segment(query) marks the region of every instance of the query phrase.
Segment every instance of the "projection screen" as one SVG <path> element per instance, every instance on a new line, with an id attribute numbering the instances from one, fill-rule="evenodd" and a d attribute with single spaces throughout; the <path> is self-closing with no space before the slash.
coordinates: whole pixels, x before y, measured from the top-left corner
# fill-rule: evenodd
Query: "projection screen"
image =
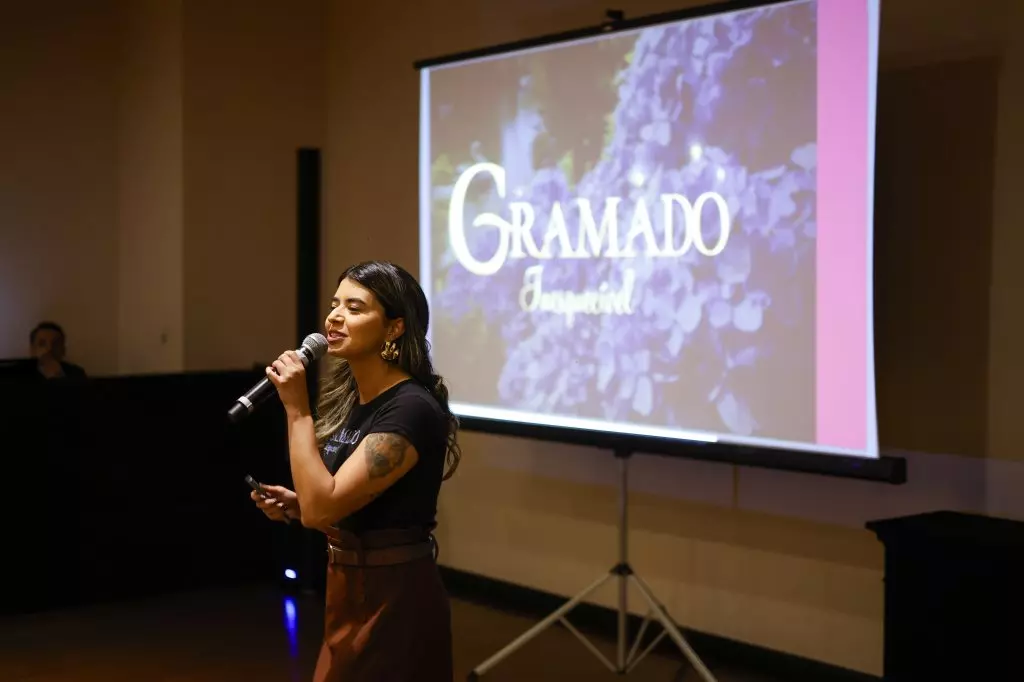
<path id="1" fill-rule="evenodd" d="M 834 456 L 878 458 L 873 348 L 872 235 L 878 0 L 796 0 L 657 19 L 643 26 L 446 58 L 419 65 L 421 90 L 420 155 L 420 277 L 431 306 L 430 338 L 435 364 L 448 382 L 456 414 L 511 426 L 526 425 L 692 443 L 713 443 Z"/>

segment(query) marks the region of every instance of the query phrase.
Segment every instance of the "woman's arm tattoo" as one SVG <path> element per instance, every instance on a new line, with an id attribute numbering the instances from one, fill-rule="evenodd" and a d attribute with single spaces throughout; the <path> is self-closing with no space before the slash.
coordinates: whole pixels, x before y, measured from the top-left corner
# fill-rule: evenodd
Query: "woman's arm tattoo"
<path id="1" fill-rule="evenodd" d="M 403 437 L 396 434 L 386 433 L 376 433 L 366 436 L 365 455 L 370 479 L 380 478 L 386 476 L 399 467 L 404 462 L 406 449 L 410 446 L 409 442 Z"/>

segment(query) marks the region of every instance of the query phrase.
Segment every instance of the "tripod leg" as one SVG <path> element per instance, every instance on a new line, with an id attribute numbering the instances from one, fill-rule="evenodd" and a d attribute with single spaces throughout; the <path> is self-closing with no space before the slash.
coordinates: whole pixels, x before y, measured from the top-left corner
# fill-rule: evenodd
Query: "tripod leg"
<path id="1" fill-rule="evenodd" d="M 664 607 L 656 598 L 648 586 L 635 574 L 635 573 L 631 575 L 639 589 L 649 603 L 668 635 L 680 649 L 700 675 L 707 682 L 716 682 L 715 678 L 687 642 Z"/>
<path id="2" fill-rule="evenodd" d="M 479 677 L 527 643 L 548 627 L 561 619 L 581 602 L 592 592 L 600 587 L 615 574 L 609 572 L 593 583 L 583 591 L 568 601 L 562 606 L 520 636 L 490 658 L 476 667 L 471 674 L 472 679 Z"/>
<path id="3" fill-rule="evenodd" d="M 627 643 L 628 585 L 628 577 L 631 571 L 628 564 L 628 458 L 619 458 L 619 465 L 620 472 L 618 503 L 619 521 L 618 527 L 619 539 L 619 564 L 616 568 L 618 575 L 618 599 L 617 660 L 618 672 L 624 673 L 627 667 L 626 649 Z"/>
<path id="4" fill-rule="evenodd" d="M 627 598 L 627 576 L 623 575 L 618 575 L 619 592 L 618 607 L 617 658 L 617 668 L 620 672 L 626 670 L 627 614 L 628 607 Z"/>
<path id="5" fill-rule="evenodd" d="M 629 672 L 636 664 L 636 663 L 648 653 L 646 650 L 638 656 L 638 652 L 644 636 L 651 621 L 651 611 L 649 610 L 642 621 L 641 626 L 634 640 L 633 646 L 626 658 L 626 672 Z"/>

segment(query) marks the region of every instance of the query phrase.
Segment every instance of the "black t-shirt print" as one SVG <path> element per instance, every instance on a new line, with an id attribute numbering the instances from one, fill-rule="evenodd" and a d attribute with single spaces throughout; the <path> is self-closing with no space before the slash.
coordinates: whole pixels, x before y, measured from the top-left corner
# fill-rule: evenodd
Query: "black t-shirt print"
<path id="1" fill-rule="evenodd" d="M 436 506 L 444 468 L 447 443 L 447 417 L 437 402 L 424 387 L 414 380 L 406 380 L 388 389 L 365 405 L 355 404 L 346 422 L 324 444 L 321 453 L 326 466 L 334 475 L 367 435 L 375 433 L 392 433 L 403 436 L 417 449 L 418 463 L 384 492 L 360 510 L 336 523 L 337 527 L 354 532 L 369 530 L 420 527 L 431 529 L 435 526 Z"/>

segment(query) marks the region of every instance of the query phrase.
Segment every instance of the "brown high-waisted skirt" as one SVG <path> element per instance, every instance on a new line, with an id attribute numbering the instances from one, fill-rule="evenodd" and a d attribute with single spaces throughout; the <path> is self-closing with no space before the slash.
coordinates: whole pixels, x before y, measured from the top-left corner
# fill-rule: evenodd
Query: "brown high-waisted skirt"
<path id="1" fill-rule="evenodd" d="M 451 621 L 449 600 L 433 556 L 425 556 L 403 563 L 384 566 L 356 566 L 328 563 L 324 640 L 314 674 L 314 682 L 453 682 Z M 336 538 L 330 537 L 331 543 L 336 544 Z"/>

